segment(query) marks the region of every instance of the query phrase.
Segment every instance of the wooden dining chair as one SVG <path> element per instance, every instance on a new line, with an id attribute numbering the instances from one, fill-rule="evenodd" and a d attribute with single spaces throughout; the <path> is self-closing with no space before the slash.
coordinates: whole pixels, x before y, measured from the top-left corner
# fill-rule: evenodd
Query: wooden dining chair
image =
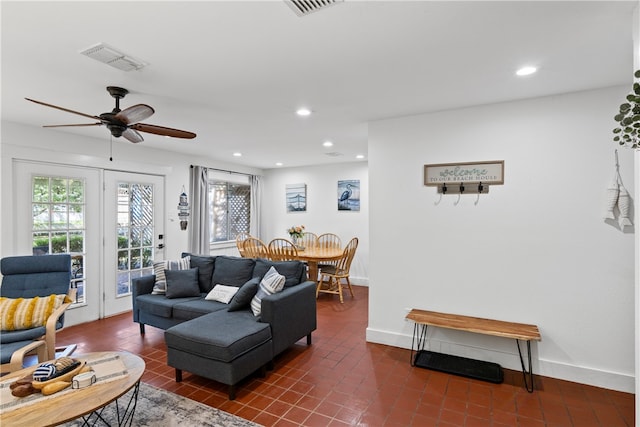
<path id="1" fill-rule="evenodd" d="M 325 233 L 318 236 L 318 247 L 322 249 L 331 248 L 342 248 L 341 238 L 337 235 L 333 233 Z"/>
<path id="2" fill-rule="evenodd" d="M 267 245 L 263 241 L 258 238 L 252 236 L 244 240 L 243 245 L 244 253 L 243 257 L 256 258 L 269 258 L 269 250 Z"/>
<path id="3" fill-rule="evenodd" d="M 251 236 L 249 233 L 245 232 L 241 232 L 237 234 L 236 239 L 236 245 L 241 257 L 245 257 L 246 256 L 244 250 L 244 241 Z"/>
<path id="4" fill-rule="evenodd" d="M 318 237 L 315 233 L 309 232 L 304 232 L 302 238 L 298 240 L 299 244 L 305 248 L 313 248 L 317 247 L 318 243 Z"/>
<path id="5" fill-rule="evenodd" d="M 337 261 L 335 265 L 328 265 L 320 269 L 320 279 L 317 284 L 316 297 L 321 293 L 337 294 L 340 298 L 340 303 L 344 302 L 343 297 L 342 280 L 346 282 L 350 293 L 353 299 L 354 295 L 349 279 L 350 267 L 358 245 L 358 238 L 352 238 L 343 251 L 343 256 Z"/>
<path id="6" fill-rule="evenodd" d="M 271 240 L 268 246 L 269 256 L 271 260 L 277 261 L 296 260 L 297 258 L 298 252 L 294 244 L 289 240 L 282 238 L 276 238 Z"/>
<path id="7" fill-rule="evenodd" d="M 341 249 L 342 247 L 341 238 L 337 234 L 331 233 L 325 233 L 318 236 L 318 242 L 317 247 L 322 250 L 323 249 Z M 331 261 L 318 264 L 318 270 L 325 269 L 328 267 L 335 267 L 338 261 Z M 319 278 L 315 278 L 313 279 L 319 280 Z"/>

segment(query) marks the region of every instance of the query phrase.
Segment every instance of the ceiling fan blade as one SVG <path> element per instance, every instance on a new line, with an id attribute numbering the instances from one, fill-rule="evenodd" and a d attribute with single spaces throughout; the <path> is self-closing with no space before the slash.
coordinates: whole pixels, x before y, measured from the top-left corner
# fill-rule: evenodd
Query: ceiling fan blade
<path id="1" fill-rule="evenodd" d="M 155 134 L 159 135 L 172 137 L 179 138 L 191 139 L 196 137 L 195 133 L 172 128 L 148 124 L 140 123 L 130 125 L 130 129 L 134 129 L 138 131 Z"/>
<path id="2" fill-rule="evenodd" d="M 89 124 L 73 124 L 53 125 L 44 125 L 42 126 L 46 128 L 61 127 L 74 127 L 93 126 L 98 126 L 103 124 L 101 123 L 93 123 Z"/>
<path id="3" fill-rule="evenodd" d="M 28 98 L 24 98 L 27 100 L 34 103 L 53 108 L 67 112 L 79 115 L 85 117 L 97 120 L 101 120 L 100 117 L 95 116 L 83 113 L 65 108 L 50 104 L 35 100 Z"/>
<path id="4" fill-rule="evenodd" d="M 115 117 L 116 119 L 120 120 L 126 124 L 136 123 L 149 117 L 155 113 L 154 109 L 148 105 L 142 104 L 138 104 L 127 108 L 117 113 Z"/>
<path id="5" fill-rule="evenodd" d="M 133 143 L 139 143 L 143 141 L 144 140 L 142 136 L 136 131 L 130 128 L 127 128 L 126 130 L 122 132 L 122 136 L 129 141 Z"/>

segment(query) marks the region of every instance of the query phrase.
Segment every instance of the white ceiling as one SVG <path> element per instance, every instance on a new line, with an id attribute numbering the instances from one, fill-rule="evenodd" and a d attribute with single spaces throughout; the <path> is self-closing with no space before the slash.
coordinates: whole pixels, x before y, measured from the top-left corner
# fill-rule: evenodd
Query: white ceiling
<path id="1" fill-rule="evenodd" d="M 2 0 L 2 119 L 29 125 L 88 123 L 92 120 L 24 101 L 28 97 L 92 115 L 110 111 L 115 103 L 104 87 L 114 85 L 130 90 L 120 108 L 140 103 L 150 104 L 157 113 L 143 122 L 192 131 L 199 135 L 193 140 L 171 139 L 144 133 L 144 145 L 267 169 L 282 161 L 285 167 L 355 161 L 356 154 L 367 154 L 367 122 L 392 117 L 624 84 L 632 81 L 632 11 L 638 2 L 544 1 L 521 2 L 346 1 L 300 18 L 281 0 L 250 1 L 32 2 Z M 150 64 L 140 71 L 124 72 L 80 55 L 79 51 L 102 41 Z M 108 130 L 102 127 L 48 129 L 52 132 L 69 132 L 109 140 Z M 515 69 L 528 64 L 540 67 L 537 74 L 521 79 L 514 75 Z M 293 112 L 302 105 L 313 109 L 313 115 L 302 119 Z M 321 146 L 326 139 L 334 142 L 332 149 Z M 239 159 L 231 156 L 237 151 L 244 154 Z"/>

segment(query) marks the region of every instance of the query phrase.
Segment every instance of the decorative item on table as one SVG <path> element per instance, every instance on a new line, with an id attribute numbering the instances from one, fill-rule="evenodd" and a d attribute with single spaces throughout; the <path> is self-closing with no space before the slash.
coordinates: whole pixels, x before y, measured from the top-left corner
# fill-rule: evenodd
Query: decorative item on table
<path id="1" fill-rule="evenodd" d="M 294 245 L 298 249 L 302 250 L 305 248 L 298 244 L 298 240 L 302 238 L 304 233 L 305 228 L 304 224 L 299 226 L 294 226 L 290 227 L 287 231 L 290 236 L 292 241 Z"/>
<path id="2" fill-rule="evenodd" d="M 182 193 L 180 194 L 178 207 L 178 216 L 180 220 L 180 226 L 181 230 L 187 230 L 188 219 L 190 212 L 189 203 L 188 205 L 187 195 L 183 185 L 182 189 Z"/>
<path id="3" fill-rule="evenodd" d="M 71 385 L 71 378 L 85 370 L 85 362 L 67 357 L 62 357 L 53 361 L 40 364 L 33 372 L 26 376 L 19 379 L 10 385 L 12 395 L 18 397 L 24 397 L 39 392 L 45 395 L 49 395 L 65 389 Z"/>
<path id="4" fill-rule="evenodd" d="M 72 389 L 78 389 L 83 388 L 91 385 L 96 382 L 96 377 L 95 372 L 91 371 L 87 371 L 89 372 L 84 372 L 74 376 L 72 379 Z"/>

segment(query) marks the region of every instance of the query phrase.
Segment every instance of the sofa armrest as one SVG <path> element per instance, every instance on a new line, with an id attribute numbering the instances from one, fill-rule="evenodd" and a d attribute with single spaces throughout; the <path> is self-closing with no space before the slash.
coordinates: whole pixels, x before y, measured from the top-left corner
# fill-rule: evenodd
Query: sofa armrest
<path id="1" fill-rule="evenodd" d="M 145 276 L 139 277 L 131 279 L 132 293 L 132 298 L 133 318 L 134 322 L 138 322 L 139 314 L 137 304 L 137 296 L 141 295 L 150 294 L 152 293 L 155 282 L 155 275 L 149 275 Z"/>
<path id="2" fill-rule="evenodd" d="M 271 324 L 274 354 L 275 356 L 305 336 L 310 337 L 311 332 L 317 328 L 316 305 L 316 283 L 312 281 L 308 281 L 286 288 L 281 292 L 262 298 L 261 313 L 261 321 Z"/>

